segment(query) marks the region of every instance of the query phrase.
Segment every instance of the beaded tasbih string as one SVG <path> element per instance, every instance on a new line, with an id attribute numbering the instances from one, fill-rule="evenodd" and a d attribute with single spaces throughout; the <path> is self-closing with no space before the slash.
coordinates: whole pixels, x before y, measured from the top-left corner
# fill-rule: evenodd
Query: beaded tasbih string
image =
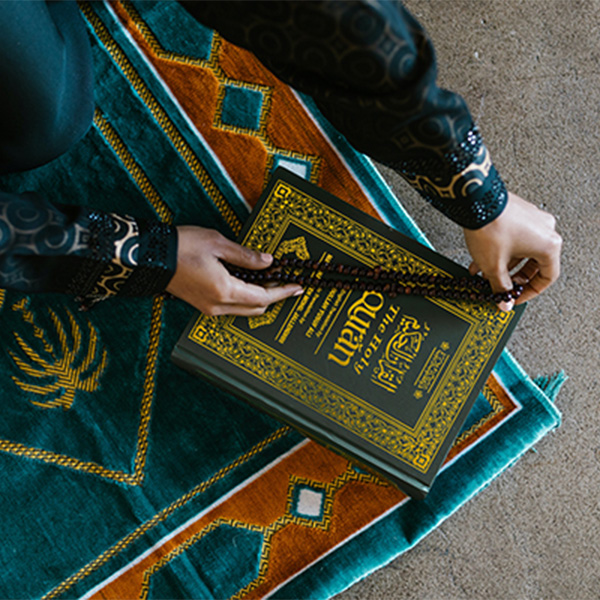
<path id="1" fill-rule="evenodd" d="M 450 299 L 470 300 L 476 302 L 509 302 L 518 298 L 523 290 L 523 286 L 515 283 L 512 290 L 495 294 L 486 280 L 477 276 L 469 276 L 454 278 L 432 274 L 419 274 L 385 270 L 380 267 L 371 268 L 359 267 L 337 263 L 293 258 L 274 259 L 271 266 L 263 270 L 248 270 L 224 263 L 231 275 L 246 282 L 262 285 L 270 283 L 296 283 L 306 288 L 311 287 L 315 288 L 348 290 L 373 291 L 385 294 L 392 298 L 401 294 Z"/>

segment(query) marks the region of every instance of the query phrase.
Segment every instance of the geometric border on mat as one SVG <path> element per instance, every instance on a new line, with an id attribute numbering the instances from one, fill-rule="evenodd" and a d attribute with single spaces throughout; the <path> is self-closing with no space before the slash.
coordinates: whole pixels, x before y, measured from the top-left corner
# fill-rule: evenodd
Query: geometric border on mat
<path id="1" fill-rule="evenodd" d="M 298 483 L 311 484 L 311 479 L 290 474 L 287 486 L 285 510 L 269 524 L 254 525 L 249 521 L 227 518 L 228 504 L 236 505 L 236 497 L 256 493 L 251 491 L 253 487 L 265 486 L 274 491 L 268 481 L 281 481 L 278 471 L 288 461 L 305 452 L 330 452 L 307 440 L 294 447 L 269 467 L 264 469 L 259 478 L 251 478 L 238 486 L 225 498 L 200 512 L 175 531 L 164 536 L 140 555 L 130 560 L 125 566 L 89 591 L 84 598 L 91 598 L 105 589 L 108 594 L 122 590 L 110 589 L 121 581 L 129 581 L 126 586 L 138 581 L 141 587 L 135 592 L 148 593 L 151 577 L 171 561 L 184 553 L 211 531 L 225 523 L 245 530 L 263 533 L 264 539 L 259 566 L 255 578 L 236 593 L 233 598 L 242 598 L 253 591 L 268 594 L 285 585 L 286 581 L 277 581 L 274 585 L 269 579 L 269 562 L 272 538 L 289 526 L 303 525 L 309 529 L 329 529 L 333 494 L 348 484 L 359 483 L 376 486 L 381 490 L 378 494 L 388 494 L 383 515 L 379 514 L 365 526 L 370 526 L 384 515 L 404 504 L 409 498 L 383 480 L 352 466 L 342 457 L 331 455 L 332 464 L 341 462 L 345 465 L 331 482 L 316 484 L 325 491 L 323 510 L 323 521 L 318 519 L 313 522 L 295 517 L 292 508 L 293 491 Z M 475 446 L 500 423 L 504 424 L 511 413 L 518 411 L 521 407 L 495 378 L 491 378 L 487 385 L 485 394 L 493 410 L 462 435 L 444 465 L 443 471 L 469 446 Z M 130 594 L 134 589 L 128 588 Z"/>
<path id="2" fill-rule="evenodd" d="M 175 512 L 239 467 L 261 452 L 268 446 L 290 433 L 290 428 L 285 426 L 280 428 L 233 461 L 216 472 L 208 479 L 200 483 L 188 492 L 157 513 L 150 519 L 143 523 L 126 536 L 113 545 L 42 597 L 42 600 L 50 600 L 67 592 L 72 586 L 86 578 L 149 531 L 164 521 Z"/>

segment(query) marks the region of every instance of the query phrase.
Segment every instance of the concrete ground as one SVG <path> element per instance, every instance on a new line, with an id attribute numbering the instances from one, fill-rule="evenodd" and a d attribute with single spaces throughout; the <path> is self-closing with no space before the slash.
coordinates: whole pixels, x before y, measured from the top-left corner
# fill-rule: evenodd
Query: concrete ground
<path id="1" fill-rule="evenodd" d="M 441 85 L 464 95 L 481 129 L 490 152 L 509 189 L 556 215 L 564 241 L 561 278 L 549 291 L 531 303 L 509 344 L 509 349 L 531 376 L 565 370 L 569 377 L 556 402 L 563 415 L 563 426 L 543 439 L 535 448 L 411 551 L 338 596 L 343 600 L 372 598 L 433 599 L 600 599 L 600 378 L 598 372 L 600 340 L 600 240 L 600 36 L 600 0 L 406 0 L 406 5 L 427 29 L 437 49 Z M 449 223 L 423 202 L 390 170 L 381 171 L 439 251 L 464 264 L 469 262 L 459 228 Z"/>

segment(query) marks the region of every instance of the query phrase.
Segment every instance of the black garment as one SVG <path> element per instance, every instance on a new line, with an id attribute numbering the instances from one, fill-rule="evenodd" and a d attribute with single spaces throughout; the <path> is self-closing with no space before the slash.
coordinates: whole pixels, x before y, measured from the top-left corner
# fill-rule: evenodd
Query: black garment
<path id="1" fill-rule="evenodd" d="M 184 3 L 199 21 L 218 30 L 223 36 L 254 53 L 274 74 L 300 91 L 311 94 L 322 112 L 355 148 L 398 170 L 420 193 L 453 220 L 466 227 L 477 228 L 494 219 L 505 206 L 507 194 L 462 98 L 437 86 L 434 49 L 419 24 L 399 3 L 389 0 L 266 1 L 268 2 L 230 1 Z M 176 228 L 158 223 L 146 223 L 121 215 L 111 215 L 90 209 L 51 205 L 39 194 L 17 196 L 0 193 L 0 286 L 28 292 L 57 291 L 93 298 L 104 298 L 115 294 L 142 295 L 163 291 L 176 268 Z M 0 2 L 0 173 L 28 169 L 52 160 L 73 145 L 90 126 L 92 115 L 92 70 L 90 50 L 84 25 L 74 2 Z"/>
<path id="2" fill-rule="evenodd" d="M 150 295 L 163 291 L 175 271 L 176 235 L 171 226 L 159 222 L 138 220 L 123 215 L 109 214 L 89 208 L 65 205 L 51 205 L 41 194 L 29 193 L 19 195 L 0 192 L 0 281 L 3 287 L 24 292 L 56 292 L 72 294 L 88 302 L 107 298 L 116 294 L 130 296 Z"/>
<path id="3" fill-rule="evenodd" d="M 51 161 L 65 152 L 84 135 L 91 125 L 94 110 L 92 61 L 87 32 L 76 5 L 70 2 L 33 2 L 7 1 L 0 4 L 0 174 L 29 170 Z"/>
<path id="4" fill-rule="evenodd" d="M 463 99 L 458 95 L 439 88 L 436 84 L 436 66 L 433 46 L 420 25 L 400 3 L 392 0 L 350 1 L 328 0 L 319 1 L 287 0 L 253 2 L 231 0 L 224 2 L 183 2 L 184 6 L 201 22 L 217 30 L 228 40 L 253 52 L 269 70 L 296 89 L 312 96 L 322 113 L 358 150 L 395 169 L 433 205 L 464 228 L 479 228 L 501 214 L 507 199 L 506 189 L 494 167 Z"/>
<path id="5" fill-rule="evenodd" d="M 0 192 L 0 286 L 25 292 L 66 292 L 92 301 L 114 295 L 150 295 L 164 290 L 176 268 L 176 230 L 163 224 L 139 221 L 127 216 L 107 214 L 93 209 L 51 204 L 39 193 L 17 195 Z M 50 162 L 71 148 L 90 128 L 93 115 L 93 67 L 87 30 L 75 2 L 44 2 L 0 1 L 0 174 L 28 170 Z"/>

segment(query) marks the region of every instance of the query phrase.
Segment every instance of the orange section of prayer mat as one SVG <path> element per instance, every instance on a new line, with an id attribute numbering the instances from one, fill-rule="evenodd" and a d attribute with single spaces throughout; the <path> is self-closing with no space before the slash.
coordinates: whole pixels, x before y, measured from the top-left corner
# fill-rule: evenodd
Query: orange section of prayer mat
<path id="1" fill-rule="evenodd" d="M 322 557 L 407 500 L 407 496 L 387 482 L 354 466 L 342 457 L 313 442 L 308 442 L 261 475 L 207 511 L 198 515 L 172 537 L 167 537 L 148 551 L 142 559 L 124 568 L 119 575 L 99 589 L 93 597 L 98 599 L 147 598 L 152 582 L 152 577 L 172 561 L 182 556 L 206 536 L 220 527 L 230 527 L 259 534 L 262 540 L 254 578 L 238 591 L 235 598 L 259 598 L 280 586 L 308 565 Z M 484 391 L 493 411 L 460 437 L 446 460 L 450 461 L 475 442 L 515 409 L 515 405 L 496 378 L 491 377 Z"/>

